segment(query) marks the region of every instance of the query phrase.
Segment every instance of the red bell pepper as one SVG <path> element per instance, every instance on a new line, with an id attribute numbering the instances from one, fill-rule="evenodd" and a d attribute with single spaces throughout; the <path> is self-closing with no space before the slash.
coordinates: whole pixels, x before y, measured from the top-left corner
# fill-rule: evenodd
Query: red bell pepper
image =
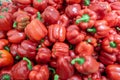
<path id="1" fill-rule="evenodd" d="M 48 28 L 48 36 L 50 41 L 53 42 L 58 42 L 56 41 L 60 42 L 63 42 L 65 39 L 66 35 L 66 31 L 65 27 L 61 26 L 58 24 L 52 24 L 54 25 L 50 25 Z"/>
<path id="2" fill-rule="evenodd" d="M 67 79 L 68 80 L 82 80 L 82 77 L 80 75 L 76 74 L 73 75 L 73 76 Z"/>
<path id="3" fill-rule="evenodd" d="M 6 12 L 2 12 L 1 14 L 0 12 L 0 32 L 2 30 L 3 31 L 7 31 L 11 29 L 12 29 L 12 25 L 13 21 L 12 18 L 12 14 Z"/>
<path id="4" fill-rule="evenodd" d="M 40 11 L 41 12 L 43 12 L 46 7 L 48 6 L 47 2 L 49 1 L 47 0 L 33 0 L 33 7 Z"/>
<path id="5" fill-rule="evenodd" d="M 57 22 L 57 24 L 58 24 L 64 27 L 68 27 L 69 23 L 69 18 L 64 14 L 62 14 Z"/>
<path id="6" fill-rule="evenodd" d="M 114 64 L 115 63 L 117 59 L 116 58 L 116 54 L 112 53 L 114 54 L 110 54 L 104 51 L 101 51 L 99 57 L 99 59 L 103 64 L 107 65 Z"/>
<path id="7" fill-rule="evenodd" d="M 119 80 L 120 78 L 120 65 L 118 64 L 114 64 L 112 65 L 108 65 L 106 68 L 106 73 L 109 79 L 114 80 Z"/>
<path id="8" fill-rule="evenodd" d="M 74 50 L 70 50 L 69 53 L 69 55 L 72 59 L 76 57 L 76 54 Z"/>
<path id="9" fill-rule="evenodd" d="M 110 28 L 105 20 L 97 20 L 95 23 L 94 27 L 90 28 L 87 29 L 87 32 L 89 32 L 95 35 L 94 36 L 94 37 L 100 39 L 98 38 L 103 38 L 109 35 Z M 106 35 L 105 36 L 105 34 L 106 34 Z"/>
<path id="10" fill-rule="evenodd" d="M 12 73 L 11 72 L 11 68 L 13 67 L 9 66 L 11 67 L 6 67 L 1 69 L 0 72 L 0 80 L 13 80 Z"/>
<path id="11" fill-rule="evenodd" d="M 78 16 L 80 9 L 81 11 L 81 6 L 78 4 L 74 4 L 72 5 L 68 5 L 65 10 L 65 13 L 68 17 L 72 19 L 72 18 L 76 18 Z"/>
<path id="12" fill-rule="evenodd" d="M 79 15 L 77 16 L 75 24 L 76 23 L 81 29 L 85 30 L 85 29 L 93 27 L 97 18 L 97 16 L 95 12 L 89 9 L 83 9 L 79 11 Z"/>
<path id="13" fill-rule="evenodd" d="M 76 25 L 70 25 L 67 29 L 66 37 L 68 41 L 72 44 L 77 44 L 83 40 L 84 40 L 85 36 L 85 34 L 81 33 L 79 27 Z"/>
<path id="14" fill-rule="evenodd" d="M 36 62 L 39 63 L 48 63 L 49 62 L 51 57 L 51 53 L 50 49 L 46 48 L 39 48 L 36 56 Z"/>
<path id="15" fill-rule="evenodd" d="M 104 50 L 105 51 L 109 53 L 113 53 L 111 54 L 115 53 L 119 53 L 120 49 L 120 35 L 116 34 L 112 34 L 114 35 L 109 35 L 109 36 L 103 39 L 102 43 L 102 47 Z"/>
<path id="16" fill-rule="evenodd" d="M 69 56 L 66 56 L 58 58 L 57 63 L 56 69 L 56 73 L 59 77 L 59 79 L 65 80 L 72 76 L 74 73 L 74 69 L 73 65 L 71 65 L 70 61 L 71 63 L 71 58 Z"/>
<path id="17" fill-rule="evenodd" d="M 6 46 L 7 46 L 9 42 L 8 41 L 7 39 L 0 39 L 0 50 L 4 49 L 5 47 Z"/>
<path id="18" fill-rule="evenodd" d="M 18 30 L 11 29 L 13 30 L 9 30 L 7 33 L 8 38 L 9 42 L 14 43 L 19 43 L 23 41 L 26 37 L 25 33 L 17 31 Z"/>
<path id="19" fill-rule="evenodd" d="M 78 3 L 78 4 L 82 1 L 80 0 L 65 0 L 67 4 L 73 4 Z"/>
<path id="20" fill-rule="evenodd" d="M 58 19 L 59 19 L 60 15 L 58 11 L 58 10 L 51 6 L 49 6 L 43 11 L 42 16 L 42 17 L 46 24 L 53 24 L 57 23 Z M 54 14 L 54 15 L 53 16 L 53 14 Z"/>
<path id="21" fill-rule="evenodd" d="M 5 32 L 0 30 L 0 39 L 2 39 L 6 37 L 6 36 Z"/>
<path id="22" fill-rule="evenodd" d="M 18 47 L 17 52 L 20 57 L 28 57 L 30 59 L 35 59 L 36 53 L 37 43 L 33 42 L 29 40 L 24 40 L 24 42 L 23 40 L 19 46 L 18 44 Z"/>
<path id="23" fill-rule="evenodd" d="M 23 60 L 20 61 L 13 66 L 11 72 L 14 80 L 28 80 L 29 74 L 32 69 L 33 65 L 32 63 L 28 58 L 24 57 L 23 56 Z"/>
<path id="24" fill-rule="evenodd" d="M 115 2 L 110 3 L 110 6 L 112 10 L 120 10 L 120 5 L 119 7 L 120 3 L 119 1 L 115 1 Z"/>
<path id="25" fill-rule="evenodd" d="M 74 65 L 78 72 L 83 73 L 81 74 L 86 74 L 86 75 L 97 72 L 99 70 L 99 66 L 100 66 L 99 62 L 95 61 L 97 60 L 95 59 L 91 56 L 79 56 L 75 58 L 71 61 L 72 66 L 73 65 Z"/>
<path id="26" fill-rule="evenodd" d="M 29 74 L 29 79 L 32 80 L 48 80 L 49 78 L 49 70 L 47 65 L 41 65 L 43 66 L 39 65 L 35 65 L 32 69 L 32 70 Z"/>
<path id="27" fill-rule="evenodd" d="M 61 57 L 64 56 L 68 56 L 69 54 L 69 46 L 65 43 L 60 42 L 56 42 L 53 46 L 52 51 L 52 57 L 55 58 Z"/>
<path id="28" fill-rule="evenodd" d="M 0 68 L 13 65 L 14 61 L 13 57 L 8 51 L 4 50 L 0 50 Z"/>
<path id="29" fill-rule="evenodd" d="M 84 41 L 80 42 L 80 43 L 76 45 L 75 50 L 76 54 L 81 55 L 92 55 L 94 51 L 94 47 L 92 45 L 85 41 Z"/>

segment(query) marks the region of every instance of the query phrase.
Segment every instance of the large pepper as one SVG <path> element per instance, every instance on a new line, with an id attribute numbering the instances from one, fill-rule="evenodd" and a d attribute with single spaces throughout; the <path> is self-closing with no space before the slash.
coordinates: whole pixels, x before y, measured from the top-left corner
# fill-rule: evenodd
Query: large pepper
<path id="1" fill-rule="evenodd" d="M 12 66 L 8 67 L 6 67 L 1 69 L 0 72 L 0 80 L 13 80 L 12 74 L 11 71 Z"/>
<path id="2" fill-rule="evenodd" d="M 105 51 L 109 53 L 113 53 L 111 54 L 116 53 L 118 53 L 120 50 L 120 35 L 116 34 L 112 34 L 107 37 L 103 39 L 102 43 L 102 47 L 104 50 Z"/>
<path id="3" fill-rule="evenodd" d="M 94 51 L 94 47 L 92 45 L 85 41 L 84 41 L 80 42 L 80 43 L 76 45 L 75 50 L 76 54 L 81 55 L 92 55 Z"/>
<path id="4" fill-rule="evenodd" d="M 33 7 L 40 11 L 40 12 L 44 11 L 44 9 L 48 6 L 47 2 L 49 1 L 45 0 L 33 0 Z"/>
<path id="5" fill-rule="evenodd" d="M 71 63 L 71 58 L 69 56 L 66 56 L 58 58 L 57 63 L 56 69 L 56 73 L 59 77 L 59 79 L 65 80 L 72 76 L 74 73 L 74 69 L 73 65 L 71 65 L 70 61 Z"/>
<path id="6" fill-rule="evenodd" d="M 112 65 L 108 65 L 106 68 L 106 73 L 109 79 L 114 80 L 119 80 L 120 78 L 120 65 L 118 64 L 114 64 Z"/>
<path id="7" fill-rule="evenodd" d="M 13 65 L 14 61 L 13 57 L 12 56 L 8 51 L 4 50 L 0 50 L 0 68 L 7 66 L 9 66 Z"/>
<path id="8" fill-rule="evenodd" d="M 29 74 L 29 79 L 32 80 L 48 80 L 49 78 L 49 70 L 47 65 L 41 65 L 43 66 L 39 65 L 35 65 L 32 69 L 32 70 Z"/>
<path id="9" fill-rule="evenodd" d="M 71 64 L 73 64 L 77 70 L 79 72 L 83 74 L 89 74 L 97 72 L 99 70 L 99 66 L 100 66 L 99 62 L 95 61 L 97 60 L 95 59 L 91 56 L 79 56 L 75 58 L 71 61 Z"/>
<path id="10" fill-rule="evenodd" d="M 0 30 L 5 31 L 7 31 L 11 29 L 12 27 L 12 22 L 13 24 L 12 18 L 12 14 L 5 12 L 1 13 L 0 14 Z"/>
<path id="11" fill-rule="evenodd" d="M 35 59 L 36 53 L 37 44 L 36 43 L 29 40 L 24 40 L 24 42 L 23 40 L 19 46 L 18 44 L 18 48 L 17 51 L 19 56 L 22 57 L 28 57 L 30 59 Z"/>
<path id="12" fill-rule="evenodd" d="M 60 42 L 56 42 L 53 46 L 52 51 L 52 56 L 53 58 L 57 58 L 63 56 L 68 56 L 69 54 L 69 46 L 65 43 Z"/>
<path id="13" fill-rule="evenodd" d="M 75 24 L 76 23 L 81 29 L 85 30 L 85 29 L 93 27 L 97 18 L 97 16 L 95 12 L 89 9 L 83 9 L 79 11 L 79 15 L 77 16 Z"/>
<path id="14" fill-rule="evenodd" d="M 60 15 L 58 11 L 58 10 L 51 6 L 48 6 L 44 11 L 42 14 L 42 17 L 46 24 L 53 24 L 57 23 L 58 19 L 59 19 Z"/>
<path id="15" fill-rule="evenodd" d="M 50 49 L 46 48 L 39 48 L 36 56 L 36 62 L 39 63 L 48 63 L 49 62 L 51 57 L 51 53 Z"/>
<path id="16" fill-rule="evenodd" d="M 68 5 L 65 10 L 65 14 L 70 18 L 73 19 L 71 18 L 76 18 L 79 13 L 80 9 L 81 11 L 81 6 L 78 4 L 74 4 L 72 5 Z"/>
<path id="17" fill-rule="evenodd" d="M 33 64 L 32 63 L 28 58 L 24 57 L 23 56 L 23 60 L 20 61 L 13 66 L 11 72 L 14 80 L 28 80 L 30 71 L 32 70 Z"/>
<path id="18" fill-rule="evenodd" d="M 67 28 L 67 32 L 66 37 L 68 41 L 72 44 L 77 44 L 83 40 L 84 40 L 85 36 L 85 34 L 81 33 L 79 27 L 76 25 L 71 25 Z"/>
<path id="19" fill-rule="evenodd" d="M 66 31 L 65 27 L 62 26 L 58 24 L 53 24 L 52 26 L 51 24 L 48 28 L 48 36 L 50 41 L 53 42 L 58 42 L 56 41 L 60 42 L 63 42 L 65 39 L 66 35 Z"/>
<path id="20" fill-rule="evenodd" d="M 25 33 L 17 31 L 18 30 L 11 29 L 13 30 L 9 30 L 7 33 L 8 38 L 9 42 L 14 43 L 19 43 L 23 41 L 26 37 Z"/>
<path id="21" fill-rule="evenodd" d="M 6 46 L 7 46 L 9 42 L 8 41 L 7 39 L 0 39 L 0 50 L 4 49 L 5 47 Z"/>
<path id="22" fill-rule="evenodd" d="M 98 20 L 94 23 L 96 24 L 91 28 L 89 28 L 88 27 L 87 32 L 93 33 L 91 34 L 94 34 L 94 37 L 97 38 L 103 38 L 109 35 L 110 27 L 109 27 L 107 22 L 104 20 Z"/>
<path id="23" fill-rule="evenodd" d="M 107 65 L 114 64 L 115 63 L 117 59 L 116 58 L 116 54 L 112 53 L 114 54 L 110 54 L 104 51 L 101 51 L 99 57 L 99 59 L 103 64 Z"/>
<path id="24" fill-rule="evenodd" d="M 30 24 L 27 25 L 25 29 L 25 32 L 28 37 L 32 40 L 39 41 L 47 35 L 47 30 L 45 26 L 42 22 L 37 19 L 33 19 Z"/>

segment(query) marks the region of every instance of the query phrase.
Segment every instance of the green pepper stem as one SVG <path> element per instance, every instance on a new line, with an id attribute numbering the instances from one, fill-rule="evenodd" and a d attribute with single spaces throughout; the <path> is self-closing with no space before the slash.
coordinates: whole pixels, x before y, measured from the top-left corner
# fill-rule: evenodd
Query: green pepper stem
<path id="1" fill-rule="evenodd" d="M 23 56 L 23 60 L 27 61 L 28 63 L 27 67 L 28 67 L 29 70 L 32 70 L 32 64 L 30 60 L 28 58 L 24 57 Z"/>
<path id="2" fill-rule="evenodd" d="M 13 28 L 16 28 L 17 27 L 17 23 L 16 20 L 13 24 Z"/>
<path id="3" fill-rule="evenodd" d="M 2 80 L 10 80 L 10 75 L 6 74 L 2 76 Z"/>
<path id="4" fill-rule="evenodd" d="M 92 80 L 92 78 L 88 78 L 88 80 Z"/>
<path id="5" fill-rule="evenodd" d="M 115 48 L 117 47 L 117 44 L 113 41 L 110 42 L 110 47 Z"/>
<path id="6" fill-rule="evenodd" d="M 41 2 L 43 0 L 38 0 L 36 1 Z"/>
<path id="7" fill-rule="evenodd" d="M 0 19 L 4 18 L 4 16 L 0 15 Z"/>
<path id="8" fill-rule="evenodd" d="M 96 29 L 94 28 L 88 28 L 87 31 L 88 32 L 96 33 Z"/>
<path id="9" fill-rule="evenodd" d="M 7 13 L 8 9 L 9 8 L 4 8 L 1 10 L 2 12 L 6 11 Z"/>
<path id="10" fill-rule="evenodd" d="M 2 58 L 2 55 L 1 57 L 2 53 L 1 51 L 0 54 L 0 58 Z"/>
<path id="11" fill-rule="evenodd" d="M 20 56 L 18 55 L 14 58 L 17 60 L 21 59 L 20 58 Z"/>
<path id="12" fill-rule="evenodd" d="M 53 73 L 54 75 L 56 73 L 55 69 L 50 67 L 49 66 L 49 71 L 50 69 Z"/>
<path id="13" fill-rule="evenodd" d="M 37 19 L 42 20 L 40 12 L 37 12 Z"/>
<path id="14" fill-rule="evenodd" d="M 55 73 L 54 80 L 58 80 L 59 79 L 59 75 L 57 73 L 56 75 Z"/>
<path id="15" fill-rule="evenodd" d="M 72 60 L 71 63 L 71 64 L 75 64 L 77 61 L 77 63 L 82 65 L 83 63 L 84 65 L 85 59 L 83 58 L 76 58 Z"/>
<path id="16" fill-rule="evenodd" d="M 9 53 L 10 51 L 10 50 L 8 46 L 5 46 L 4 49 L 8 51 Z"/>
<path id="17" fill-rule="evenodd" d="M 90 16 L 88 14 L 84 14 L 83 16 L 82 14 L 82 17 L 76 20 L 76 24 L 79 24 L 81 22 L 88 22 L 90 20 Z"/>
<path id="18" fill-rule="evenodd" d="M 85 6 L 89 6 L 90 2 L 90 0 L 84 0 L 84 4 Z"/>
<path id="19" fill-rule="evenodd" d="M 89 43 L 93 41 L 90 39 L 85 40 Z"/>

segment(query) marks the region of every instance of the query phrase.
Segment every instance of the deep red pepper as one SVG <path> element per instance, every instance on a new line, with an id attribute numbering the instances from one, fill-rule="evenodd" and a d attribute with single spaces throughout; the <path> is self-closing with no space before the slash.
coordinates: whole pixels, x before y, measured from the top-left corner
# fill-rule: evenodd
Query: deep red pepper
<path id="1" fill-rule="evenodd" d="M 29 40 L 24 40 L 24 42 L 23 40 L 19 46 L 18 44 L 18 47 L 17 52 L 20 57 L 28 57 L 30 59 L 35 59 L 36 54 L 37 52 L 36 53 L 37 43 L 33 42 Z"/>
<path id="2" fill-rule="evenodd" d="M 32 80 L 48 80 L 49 78 L 49 70 L 47 65 L 41 65 L 43 66 L 39 65 L 35 65 L 32 69 L 32 70 L 29 74 L 29 79 Z"/>
<path id="3" fill-rule="evenodd" d="M 116 34 L 112 34 L 107 37 L 103 39 L 102 44 L 102 48 L 107 52 L 111 54 L 112 53 L 113 54 L 114 53 L 118 53 L 120 49 L 120 35 Z"/>
<path id="4" fill-rule="evenodd" d="M 99 62 L 95 61 L 97 60 L 95 59 L 91 56 L 79 56 L 75 58 L 71 61 L 71 64 L 73 64 L 77 70 L 79 72 L 83 74 L 87 74 L 86 75 L 97 72 L 99 68 Z"/>
<path id="5" fill-rule="evenodd" d="M 119 1 L 116 2 L 114 2 L 110 3 L 110 6 L 112 10 L 120 10 L 120 5 L 119 7 L 120 3 Z"/>
<path id="6" fill-rule="evenodd" d="M 109 78 L 109 79 L 114 80 L 119 80 L 120 78 L 120 65 L 118 64 L 114 64 L 112 65 L 108 65 L 106 68 L 106 73 Z"/>
<path id="7" fill-rule="evenodd" d="M 63 42 L 65 39 L 66 35 L 66 31 L 65 27 L 62 26 L 58 24 L 54 24 L 49 26 L 48 27 L 48 36 L 50 41 L 53 42 L 58 42 L 56 41 L 60 42 Z"/>
<path id="8" fill-rule="evenodd" d="M 0 50 L 4 49 L 5 47 L 6 46 L 7 46 L 9 42 L 8 41 L 7 39 L 0 39 Z"/>
<path id="9" fill-rule="evenodd" d="M 20 61 L 13 66 L 11 72 L 14 80 L 28 80 L 30 71 L 32 70 L 33 64 L 32 63 L 28 58 L 24 57 L 23 56 L 23 60 Z"/>
<path id="10" fill-rule="evenodd" d="M 46 48 L 39 48 L 36 56 L 36 62 L 39 63 L 44 63 L 45 64 L 49 62 L 51 57 L 51 53 L 50 49 Z"/>
<path id="11" fill-rule="evenodd" d="M 64 56 L 68 56 L 69 54 L 69 46 L 65 43 L 60 42 L 56 42 L 53 46 L 52 51 L 52 57 L 55 58 L 61 57 Z"/>
<path id="12" fill-rule="evenodd" d="M 67 3 L 70 4 L 80 3 L 82 1 L 80 0 L 66 0 Z"/>
<path id="13" fill-rule="evenodd" d="M 79 27 L 76 25 L 70 25 L 67 29 L 66 37 L 68 41 L 72 44 L 77 44 L 83 40 L 84 40 L 85 36 L 86 35 L 81 32 L 80 31 Z"/>
<path id="14" fill-rule="evenodd" d="M 17 31 L 18 30 L 11 29 L 13 30 L 9 30 L 7 33 L 8 38 L 9 42 L 14 43 L 19 43 L 23 41 L 26 37 L 25 33 Z"/>
<path id="15" fill-rule="evenodd" d="M 58 58 L 57 63 L 56 69 L 56 73 L 59 77 L 59 79 L 61 79 L 65 80 L 72 76 L 74 73 L 74 69 L 73 65 L 71 65 L 70 61 L 71 63 L 71 58 L 69 56 L 66 56 Z"/>
<path id="16" fill-rule="evenodd" d="M 80 75 L 76 74 L 73 75 L 73 76 L 67 79 L 68 80 L 82 80 L 82 77 Z"/>
<path id="17" fill-rule="evenodd" d="M 93 27 L 97 18 L 97 16 L 95 12 L 89 9 L 83 9 L 79 11 L 79 15 L 77 17 L 75 22 L 81 29 L 85 30 L 85 29 Z"/>

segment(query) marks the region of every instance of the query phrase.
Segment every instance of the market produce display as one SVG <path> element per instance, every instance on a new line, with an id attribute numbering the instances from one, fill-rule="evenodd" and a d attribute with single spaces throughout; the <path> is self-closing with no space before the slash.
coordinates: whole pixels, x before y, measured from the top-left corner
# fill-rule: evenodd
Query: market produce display
<path id="1" fill-rule="evenodd" d="M 0 80 L 120 80 L 120 0 L 0 0 Z"/>

